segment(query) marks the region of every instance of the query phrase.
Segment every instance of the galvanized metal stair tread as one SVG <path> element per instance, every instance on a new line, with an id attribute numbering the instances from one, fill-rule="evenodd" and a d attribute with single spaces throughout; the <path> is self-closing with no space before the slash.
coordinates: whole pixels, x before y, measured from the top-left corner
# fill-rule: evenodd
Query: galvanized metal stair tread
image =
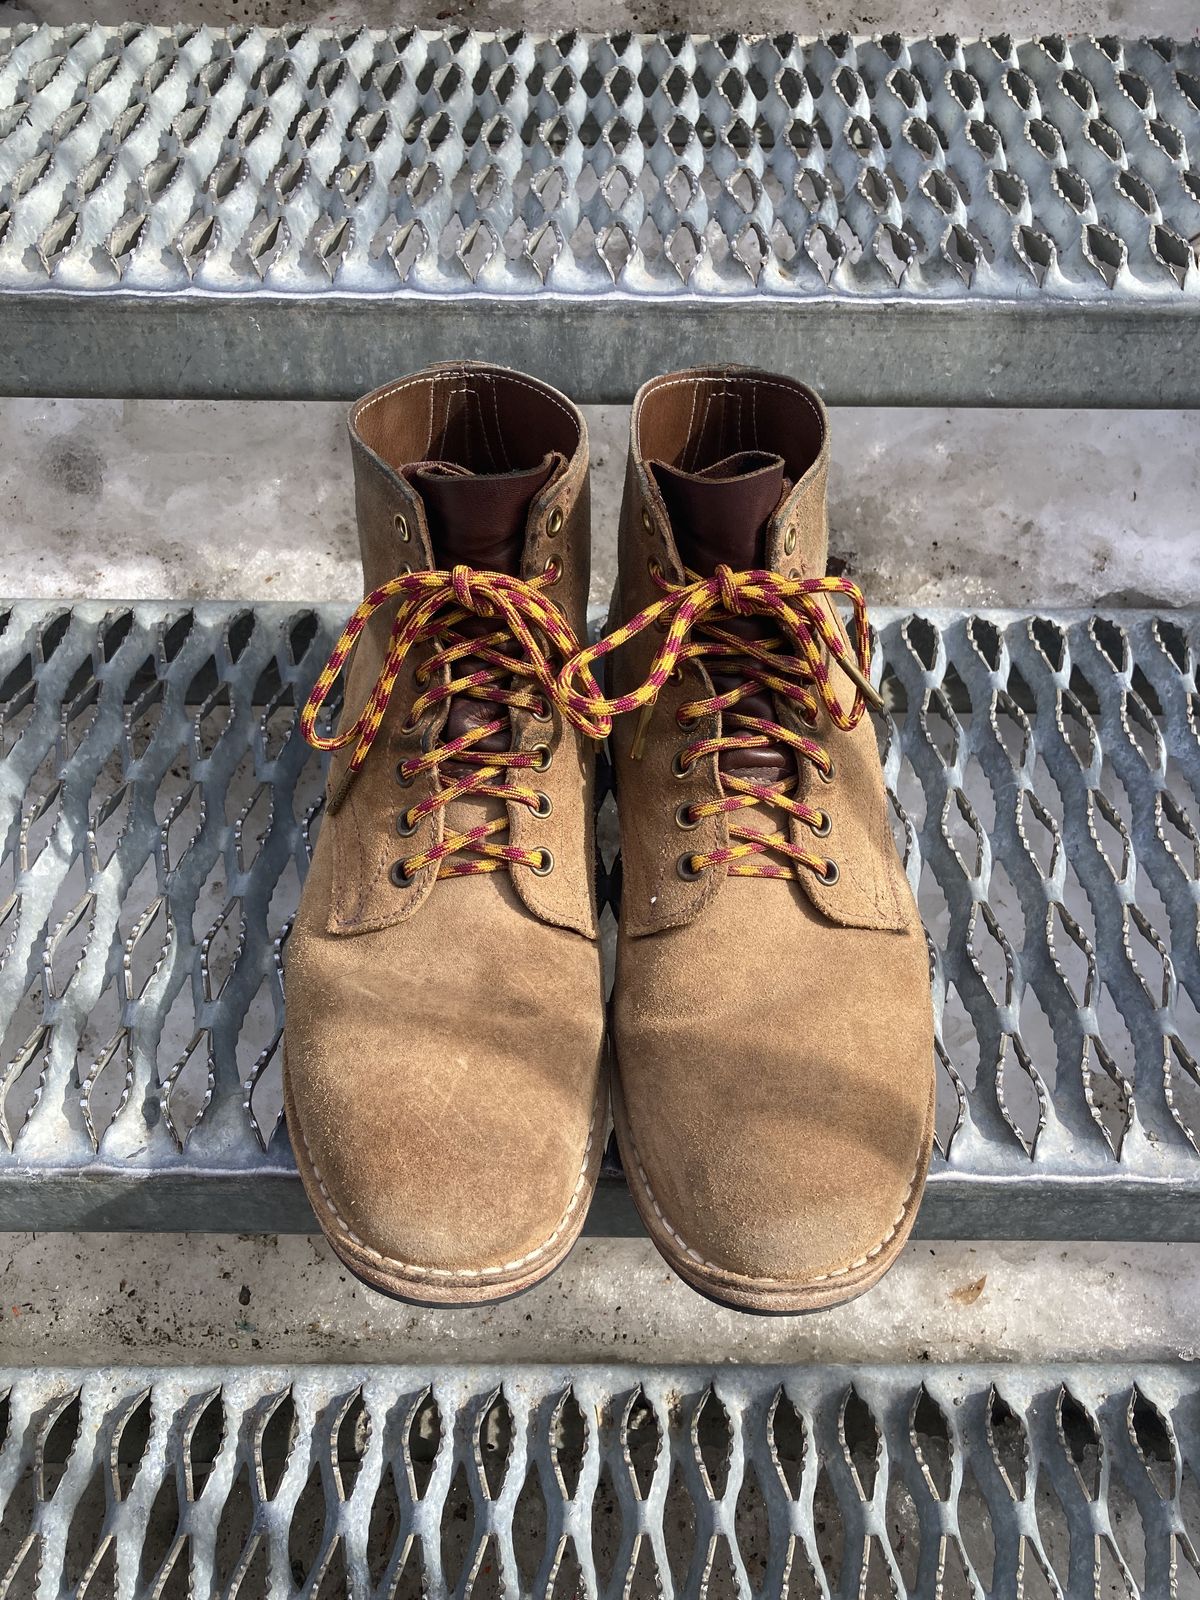
<path id="1" fill-rule="evenodd" d="M 921 1595 L 1194 1596 L 1200 1588 L 1200 1379 L 1192 1365 L 912 1366 L 881 1367 L 207 1367 L 0 1371 L 0 1596 L 17 1596 L 40 1563 L 39 1595 L 213 1593 L 279 1600 L 296 1595 L 577 1596 Z"/>
<path id="2" fill-rule="evenodd" d="M 0 903 L 0 1206 L 6 1226 L 314 1230 L 280 1118 L 281 956 L 321 810 L 323 766 L 299 736 L 295 715 L 343 620 L 343 607 L 18 602 L 0 610 L 0 846 L 7 882 Z M 930 1236 L 1196 1237 L 1200 1229 L 1200 831 L 1200 703 L 1196 675 L 1200 613 L 919 613 L 875 611 L 889 714 L 878 723 L 896 835 L 928 926 L 938 1034 L 939 1147 L 919 1225 Z M 609 1174 L 589 1220 L 592 1231 L 640 1231 L 623 1184 Z M 610 892 L 616 816 L 609 796 L 598 817 Z"/>
<path id="3" fill-rule="evenodd" d="M 1200 298 L 1200 42 L 1164 39 L 900 37 L 491 33 L 81 25 L 0 29 L 0 391 L 36 392 L 52 369 L 57 392 L 345 395 L 382 376 L 379 315 L 403 329 L 410 364 L 468 349 L 555 374 L 582 400 L 626 398 L 638 376 L 669 367 L 685 328 L 713 359 L 778 359 L 780 338 L 803 342 L 806 370 L 832 398 L 1195 404 L 1200 388 L 1184 339 Z M 616 318 L 640 337 L 613 337 Z"/>

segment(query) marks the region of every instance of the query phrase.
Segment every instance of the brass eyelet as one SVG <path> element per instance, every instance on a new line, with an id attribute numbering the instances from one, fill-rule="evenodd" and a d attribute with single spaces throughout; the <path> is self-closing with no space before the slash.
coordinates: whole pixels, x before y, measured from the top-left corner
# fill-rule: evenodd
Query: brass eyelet
<path id="1" fill-rule="evenodd" d="M 399 837 L 411 837 L 416 831 L 421 819 L 411 820 L 410 815 L 411 807 L 398 814 L 396 821 L 396 831 Z"/>
<path id="2" fill-rule="evenodd" d="M 544 743 L 538 743 L 531 747 L 530 754 L 541 757 L 540 761 L 535 761 L 531 769 L 540 773 L 549 770 L 553 759 L 553 753 L 548 745 Z"/>
<path id="3" fill-rule="evenodd" d="M 644 531 L 648 534 L 652 534 L 654 530 L 653 520 L 648 509 L 644 506 L 641 512 L 641 521 Z"/>
<path id="4" fill-rule="evenodd" d="M 542 723 L 551 723 L 553 719 L 553 707 L 544 699 L 540 699 L 539 704 L 540 709 L 529 708 L 529 714 L 533 720 Z"/>
<path id="5" fill-rule="evenodd" d="M 389 873 L 390 880 L 393 886 L 399 889 L 403 889 L 409 887 L 415 879 L 404 870 L 404 860 L 398 860 L 393 863 Z"/>
<path id="6" fill-rule="evenodd" d="M 672 763 L 673 775 L 678 779 L 685 779 L 691 776 L 694 763 L 683 761 L 683 751 L 676 753 Z"/>
<path id="7" fill-rule="evenodd" d="M 657 560 L 651 559 L 647 562 L 647 569 L 653 579 L 657 580 L 663 577 L 663 570 L 660 563 Z"/>
<path id="8" fill-rule="evenodd" d="M 679 877 L 687 882 L 695 882 L 701 875 L 701 871 L 696 869 L 692 864 L 694 857 L 693 852 L 686 852 L 677 859 L 677 872 Z"/>
<path id="9" fill-rule="evenodd" d="M 691 830 L 699 827 L 701 819 L 692 815 L 693 808 L 690 803 L 683 803 L 676 809 L 675 820 L 678 827 L 685 830 Z"/>
<path id="10" fill-rule="evenodd" d="M 826 837 L 830 834 L 832 826 L 832 819 L 829 813 L 822 811 L 820 815 L 821 822 L 810 824 L 811 830 L 815 837 L 822 838 Z"/>
<path id="11" fill-rule="evenodd" d="M 539 852 L 540 860 L 538 865 L 531 866 L 530 870 L 537 876 L 547 876 L 553 871 L 555 863 L 553 854 L 547 847 L 540 847 Z"/>
<path id="12" fill-rule="evenodd" d="M 701 720 L 700 716 L 685 716 L 681 707 L 675 714 L 675 718 L 677 725 L 681 730 L 690 731 L 696 728 Z"/>
<path id="13" fill-rule="evenodd" d="M 561 531 L 564 521 L 564 514 L 560 506 L 555 506 L 551 511 L 547 520 L 546 531 L 549 536 L 555 536 Z"/>
<path id="14" fill-rule="evenodd" d="M 831 887 L 839 881 L 840 871 L 836 862 L 828 859 L 825 864 L 825 870 L 820 876 L 822 881 L 826 886 Z"/>
<path id="15" fill-rule="evenodd" d="M 398 730 L 401 735 L 407 737 L 411 736 L 417 732 L 420 725 L 419 721 L 415 721 L 411 719 L 405 719 Z"/>
<path id="16" fill-rule="evenodd" d="M 411 540 L 411 533 L 407 519 L 403 514 L 397 513 L 394 518 L 394 526 L 397 534 L 402 541 L 407 542 Z"/>
<path id="17" fill-rule="evenodd" d="M 797 533 L 795 527 L 789 527 L 785 530 L 783 542 L 784 553 L 790 556 L 794 553 L 797 541 Z"/>
<path id="18" fill-rule="evenodd" d="M 543 572 L 543 576 L 549 586 L 556 584 L 562 576 L 562 564 L 556 557 L 551 557 L 546 563 Z"/>
<path id="19" fill-rule="evenodd" d="M 531 809 L 532 815 L 540 819 L 548 818 L 553 810 L 553 803 L 550 797 L 540 790 L 537 795 L 537 805 Z"/>
<path id="20" fill-rule="evenodd" d="M 828 764 L 827 768 L 817 767 L 818 775 L 822 781 L 828 783 L 832 782 L 835 776 L 835 768 L 832 759 Z"/>

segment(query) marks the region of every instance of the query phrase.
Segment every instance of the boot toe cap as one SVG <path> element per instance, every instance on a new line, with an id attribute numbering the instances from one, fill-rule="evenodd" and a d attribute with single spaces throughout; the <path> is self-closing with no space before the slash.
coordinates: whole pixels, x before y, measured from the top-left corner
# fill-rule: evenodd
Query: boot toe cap
<path id="1" fill-rule="evenodd" d="M 925 1143 L 918 1133 L 901 1157 L 870 1150 L 858 1141 L 834 1136 L 794 1137 L 791 1158 L 784 1164 L 771 1158 L 769 1133 L 756 1142 L 756 1128 L 743 1122 L 736 1141 L 715 1125 L 669 1152 L 658 1151 L 651 1136 L 647 1152 L 637 1149 L 635 1179 L 661 1227 L 693 1266 L 748 1284 L 802 1290 L 870 1274 L 873 1265 L 908 1228 L 925 1172 Z"/>
<path id="2" fill-rule="evenodd" d="M 484 1030 L 464 1027 L 459 1013 L 397 1008 L 396 1003 L 335 1003 L 339 992 L 324 981 L 322 1005 L 292 1005 L 285 1032 L 285 1104 L 293 1148 L 322 1229 L 353 1270 L 387 1292 L 420 1300 L 491 1299 L 536 1280 L 569 1248 L 586 1211 L 602 1142 L 598 1028 L 550 1023 L 535 1012 L 499 1006 Z M 310 974 L 309 950 L 301 942 L 288 955 L 293 997 Z"/>

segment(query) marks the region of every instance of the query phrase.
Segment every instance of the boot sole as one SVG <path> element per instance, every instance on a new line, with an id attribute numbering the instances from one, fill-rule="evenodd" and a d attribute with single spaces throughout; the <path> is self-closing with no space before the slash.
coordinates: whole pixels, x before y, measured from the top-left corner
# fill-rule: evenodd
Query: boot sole
<path id="1" fill-rule="evenodd" d="M 591 1145 L 583 1180 L 586 1196 L 571 1223 L 556 1240 L 555 1248 L 532 1267 L 481 1284 L 478 1274 L 444 1275 L 432 1286 L 426 1273 L 409 1273 L 362 1259 L 361 1247 L 334 1231 L 324 1220 L 330 1205 L 308 1157 L 307 1147 L 292 1106 L 286 1052 L 282 1062 L 284 1112 L 297 1169 L 321 1231 L 339 1261 L 358 1282 L 388 1298 L 424 1309 L 489 1306 L 519 1297 L 551 1275 L 563 1263 L 581 1233 L 594 1193 L 604 1152 L 608 1107 L 609 1067 L 607 1055 L 602 1065 L 590 1133 Z"/>
<path id="2" fill-rule="evenodd" d="M 936 1101 L 936 1079 L 931 1088 L 920 1161 L 901 1219 L 883 1247 L 859 1268 L 840 1274 L 835 1284 L 755 1278 L 708 1266 L 683 1250 L 666 1226 L 644 1174 L 629 1125 L 621 1091 L 619 1070 L 614 1058 L 610 1093 L 614 1125 L 631 1195 L 651 1239 L 667 1263 L 690 1288 L 722 1308 L 764 1315 L 792 1315 L 816 1312 L 852 1301 L 876 1285 L 895 1261 L 909 1238 L 921 1200 L 932 1152 Z"/>

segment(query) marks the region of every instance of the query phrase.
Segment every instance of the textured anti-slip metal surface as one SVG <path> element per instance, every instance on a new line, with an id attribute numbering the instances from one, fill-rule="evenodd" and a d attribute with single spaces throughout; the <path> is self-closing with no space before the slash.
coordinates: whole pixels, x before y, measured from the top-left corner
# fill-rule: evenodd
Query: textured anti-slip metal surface
<path id="1" fill-rule="evenodd" d="M 322 767 L 299 736 L 295 716 L 344 616 L 333 608 L 16 603 L 0 613 L 0 1214 L 8 1227 L 312 1228 L 280 1119 L 281 955 L 321 809 Z M 1200 907 L 1198 614 L 912 614 L 877 611 L 878 661 L 891 710 L 878 724 L 897 837 L 929 931 L 938 1034 L 939 1152 L 918 1226 L 931 1236 L 1196 1237 L 1200 1232 Z M 606 1180 L 592 1216 L 592 1230 L 636 1228 L 622 1184 Z"/>
<path id="2" fill-rule="evenodd" d="M 33 386 L 51 360 L 58 387 L 150 391 L 174 381 L 183 392 L 357 393 L 366 383 L 338 348 L 369 352 L 347 317 L 398 313 L 421 358 L 461 353 L 465 327 L 519 365 L 549 360 L 553 337 L 553 370 L 581 399 L 620 398 L 644 369 L 610 322 L 582 316 L 603 306 L 635 319 L 653 340 L 663 305 L 688 307 L 709 358 L 769 356 L 801 330 L 789 313 L 820 310 L 803 334 L 829 340 L 829 398 L 877 390 L 1050 400 L 1093 394 L 1178 405 L 1199 383 L 1183 341 L 1200 299 L 1200 43 L 1077 37 L 964 39 L 560 34 L 124 26 L 0 30 L 0 309 L 9 336 L 0 381 Z M 1006 346 L 1013 324 L 1059 311 L 1057 361 L 1041 374 Z M 238 362 L 211 363 L 203 336 L 221 324 L 242 348 Z M 73 307 L 96 325 L 79 350 L 54 330 Z M 538 325 L 512 347 L 496 300 Z M 911 312 L 968 312 L 970 325 L 934 326 Z M 1108 324 L 1103 346 L 1091 347 L 1086 312 Z M 180 320 L 159 296 L 206 315 Z M 117 338 L 108 303 L 125 305 Z"/>
<path id="3" fill-rule="evenodd" d="M 42 1599 L 217 1594 L 249 1600 L 488 1597 L 702 1597 L 976 1597 L 1159 1598 L 1200 1595 L 1200 1384 L 1187 1367 L 924 1367 L 878 1368 L 384 1368 L 218 1369 L 0 1372 L 7 1437 L 0 1455 L 0 1598 L 27 1594 L 40 1562 Z"/>

